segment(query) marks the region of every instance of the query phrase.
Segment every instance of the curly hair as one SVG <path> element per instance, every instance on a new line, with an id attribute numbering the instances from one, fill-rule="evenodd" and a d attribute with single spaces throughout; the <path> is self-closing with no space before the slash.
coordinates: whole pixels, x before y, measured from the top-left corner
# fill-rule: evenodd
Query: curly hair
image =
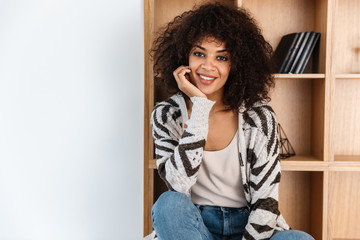
<path id="1" fill-rule="evenodd" d="M 224 87 L 224 95 L 222 101 L 230 109 L 237 110 L 243 103 L 247 109 L 252 107 L 254 103 L 260 100 L 271 101 L 268 95 L 270 88 L 276 86 L 272 75 L 273 65 L 270 59 L 272 55 L 273 50 L 271 46 L 263 37 L 260 30 L 255 21 L 246 10 L 215 3 L 202 5 L 196 9 L 188 11 L 176 17 L 166 26 L 155 40 L 149 54 L 154 62 L 153 66 L 155 82 L 163 84 L 169 93 L 175 93 L 180 91 L 173 76 L 173 71 L 181 65 L 189 66 L 189 55 L 191 50 L 196 43 L 206 37 L 212 37 L 225 43 L 226 48 L 230 54 L 231 67 L 227 82 Z"/>

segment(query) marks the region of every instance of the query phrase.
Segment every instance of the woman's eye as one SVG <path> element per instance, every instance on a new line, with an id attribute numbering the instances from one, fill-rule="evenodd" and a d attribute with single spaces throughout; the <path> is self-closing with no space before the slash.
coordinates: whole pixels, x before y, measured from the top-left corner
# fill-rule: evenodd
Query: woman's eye
<path id="1" fill-rule="evenodd" d="M 222 61 L 226 61 L 229 59 L 227 57 L 223 56 L 218 56 L 218 59 Z"/>
<path id="2" fill-rule="evenodd" d="M 194 56 L 202 57 L 205 55 L 203 53 L 199 52 L 194 52 L 194 54 L 193 52 Z"/>

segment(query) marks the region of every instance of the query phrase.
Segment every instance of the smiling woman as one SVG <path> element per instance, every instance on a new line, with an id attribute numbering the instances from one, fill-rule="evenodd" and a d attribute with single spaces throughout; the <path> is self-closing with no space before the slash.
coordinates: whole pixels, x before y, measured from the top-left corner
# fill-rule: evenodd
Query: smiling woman
<path id="1" fill-rule="evenodd" d="M 264 39 L 259 28 L 246 11 L 218 4 L 205 4 L 196 9 L 184 13 L 173 20 L 155 41 L 151 52 L 154 61 L 155 81 L 162 83 L 173 96 L 155 106 L 151 117 L 158 173 L 170 190 L 161 195 L 152 209 L 152 218 L 155 231 L 148 239 L 212 239 L 299 239 L 307 240 L 314 238 L 303 232 L 291 230 L 278 209 L 278 191 L 281 173 L 280 168 L 276 116 L 267 102 L 269 89 L 274 85 L 270 60 L 272 48 Z"/>

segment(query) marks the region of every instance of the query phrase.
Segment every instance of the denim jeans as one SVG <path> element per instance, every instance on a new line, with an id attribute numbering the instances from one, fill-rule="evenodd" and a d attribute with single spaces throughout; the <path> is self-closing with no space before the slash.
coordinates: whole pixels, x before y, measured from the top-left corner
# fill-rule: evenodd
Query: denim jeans
<path id="1" fill-rule="evenodd" d="M 159 239 L 160 240 L 241 240 L 243 235 L 244 229 L 247 223 L 250 211 L 246 208 L 233 208 L 213 206 L 194 205 L 188 197 L 181 193 L 171 191 L 167 191 L 161 195 L 153 207 L 152 212 L 152 217 L 153 225 Z M 310 235 L 304 232 L 292 230 L 274 232 L 270 240 L 314 240 Z"/>

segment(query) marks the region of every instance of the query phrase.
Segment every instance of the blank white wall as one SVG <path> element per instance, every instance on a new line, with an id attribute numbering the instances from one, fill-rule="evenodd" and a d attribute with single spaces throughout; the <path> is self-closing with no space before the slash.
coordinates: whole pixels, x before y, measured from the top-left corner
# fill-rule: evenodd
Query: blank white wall
<path id="1" fill-rule="evenodd" d="M 0 0 L 0 240 L 7 240 L 45 240 L 140 239 L 142 235 L 143 145 L 143 4 L 140 0 Z"/>

